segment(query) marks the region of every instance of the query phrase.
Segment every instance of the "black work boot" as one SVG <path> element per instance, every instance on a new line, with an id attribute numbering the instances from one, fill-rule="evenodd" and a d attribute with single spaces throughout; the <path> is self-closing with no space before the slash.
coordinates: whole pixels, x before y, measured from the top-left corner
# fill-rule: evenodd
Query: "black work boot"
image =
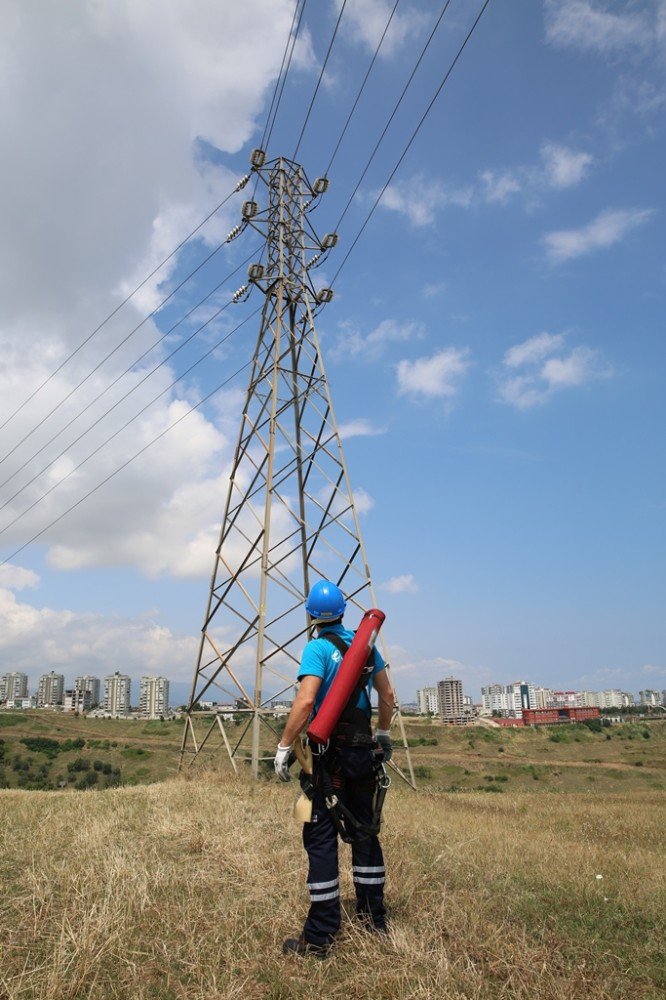
<path id="1" fill-rule="evenodd" d="M 326 958 L 330 952 L 330 946 L 314 944 L 305 940 L 302 935 L 297 938 L 289 938 L 284 941 L 282 947 L 282 953 L 286 955 L 291 954 L 296 954 L 302 957 L 310 956 L 322 959 Z"/>

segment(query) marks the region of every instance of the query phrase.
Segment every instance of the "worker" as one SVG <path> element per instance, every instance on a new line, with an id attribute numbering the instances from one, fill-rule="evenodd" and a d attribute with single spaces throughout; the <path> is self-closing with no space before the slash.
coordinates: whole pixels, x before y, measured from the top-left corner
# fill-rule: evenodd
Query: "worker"
<path id="1" fill-rule="evenodd" d="M 309 861 L 307 884 L 310 894 L 310 907 L 301 935 L 284 941 L 282 953 L 325 958 L 340 927 L 340 902 L 338 856 L 338 827 L 326 803 L 323 781 L 333 786 L 340 802 L 355 817 L 357 829 L 372 821 L 375 780 L 373 748 L 383 751 L 383 760 L 387 763 L 393 753 L 390 731 L 394 702 L 394 697 L 381 654 L 374 648 L 368 662 L 368 678 L 363 687 L 359 684 L 334 731 L 329 744 L 315 768 L 311 821 L 303 824 L 303 842 Z M 275 770 L 281 780 L 290 781 L 289 766 L 293 744 L 322 704 L 354 635 L 341 624 L 346 604 L 339 586 L 323 579 L 313 586 L 306 602 L 306 609 L 317 629 L 317 636 L 308 642 L 303 652 L 298 675 L 299 687 L 276 753 Z M 352 872 L 356 895 L 356 914 L 367 931 L 386 933 L 386 911 L 384 903 L 385 866 L 382 851 L 377 835 L 360 832 L 352 838 Z M 370 695 L 373 686 L 378 695 L 378 726 L 372 738 Z"/>

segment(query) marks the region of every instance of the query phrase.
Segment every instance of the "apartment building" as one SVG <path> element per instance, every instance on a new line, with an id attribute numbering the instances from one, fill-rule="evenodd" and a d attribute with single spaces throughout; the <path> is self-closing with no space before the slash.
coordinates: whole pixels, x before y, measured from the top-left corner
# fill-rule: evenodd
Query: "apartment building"
<path id="1" fill-rule="evenodd" d="M 462 681 L 450 677 L 439 682 L 437 687 L 440 713 L 440 719 L 447 724 L 461 725 L 467 723 L 467 717 L 464 706 Z"/>
<path id="2" fill-rule="evenodd" d="M 89 690 L 76 688 L 65 690 L 63 700 L 63 710 L 66 712 L 88 712 L 93 708 L 91 694 Z"/>
<path id="3" fill-rule="evenodd" d="M 62 704 L 64 692 L 64 675 L 51 671 L 39 678 L 36 704 L 38 708 L 50 708 Z"/>
<path id="4" fill-rule="evenodd" d="M 9 672 L 0 677 L 0 702 L 13 702 L 28 698 L 28 678 L 27 674 L 20 672 Z"/>
<path id="5" fill-rule="evenodd" d="M 142 676 L 140 683 L 140 711 L 149 718 L 158 718 L 167 714 L 169 707 L 169 680 L 161 676 Z"/>
<path id="6" fill-rule="evenodd" d="M 130 710 L 130 702 L 131 678 L 117 671 L 112 675 L 104 677 L 104 710 L 113 715 L 128 715 Z"/>
<path id="7" fill-rule="evenodd" d="M 83 675 L 75 678 L 74 687 L 83 701 L 85 692 L 89 693 L 90 707 L 95 709 L 100 703 L 101 683 L 98 677 L 90 675 Z"/>
<path id="8" fill-rule="evenodd" d="M 417 691 L 417 702 L 419 714 L 424 715 L 429 714 L 434 715 L 438 715 L 440 711 L 438 690 L 437 687 L 426 687 Z"/>

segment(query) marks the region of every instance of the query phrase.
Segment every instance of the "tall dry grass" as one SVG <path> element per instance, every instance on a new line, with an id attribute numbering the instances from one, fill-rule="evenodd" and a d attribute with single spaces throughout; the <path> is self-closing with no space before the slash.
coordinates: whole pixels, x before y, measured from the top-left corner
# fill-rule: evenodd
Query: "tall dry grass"
<path id="1" fill-rule="evenodd" d="M 332 958 L 325 962 L 280 955 L 281 940 L 299 929 L 307 905 L 300 831 L 289 815 L 294 793 L 290 787 L 212 777 L 104 792 L 68 793 L 0 792 L 0 1000 L 153 1000 L 215 1000 L 219 998 L 373 998 L 538 998 L 542 1000 L 663 998 L 666 981 L 663 964 L 663 857 L 664 797 L 641 794 L 614 797 L 429 794 L 394 788 L 389 796 L 384 837 L 392 928 L 388 940 L 377 940 L 347 919 Z M 354 897 L 345 850 L 343 854 L 343 898 Z"/>

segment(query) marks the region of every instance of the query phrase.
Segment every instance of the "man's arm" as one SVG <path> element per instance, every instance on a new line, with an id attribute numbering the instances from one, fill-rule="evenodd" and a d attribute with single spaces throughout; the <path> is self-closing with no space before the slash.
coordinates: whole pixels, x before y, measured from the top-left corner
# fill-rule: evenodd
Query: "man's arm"
<path id="1" fill-rule="evenodd" d="M 378 718 L 377 729 L 385 731 L 390 730 L 394 706 L 394 695 L 385 669 L 373 675 L 373 685 L 378 695 Z"/>
<path id="2" fill-rule="evenodd" d="M 307 675 L 302 679 L 280 741 L 281 747 L 290 747 L 304 728 L 313 709 L 316 696 L 322 682 L 322 677 Z"/>

